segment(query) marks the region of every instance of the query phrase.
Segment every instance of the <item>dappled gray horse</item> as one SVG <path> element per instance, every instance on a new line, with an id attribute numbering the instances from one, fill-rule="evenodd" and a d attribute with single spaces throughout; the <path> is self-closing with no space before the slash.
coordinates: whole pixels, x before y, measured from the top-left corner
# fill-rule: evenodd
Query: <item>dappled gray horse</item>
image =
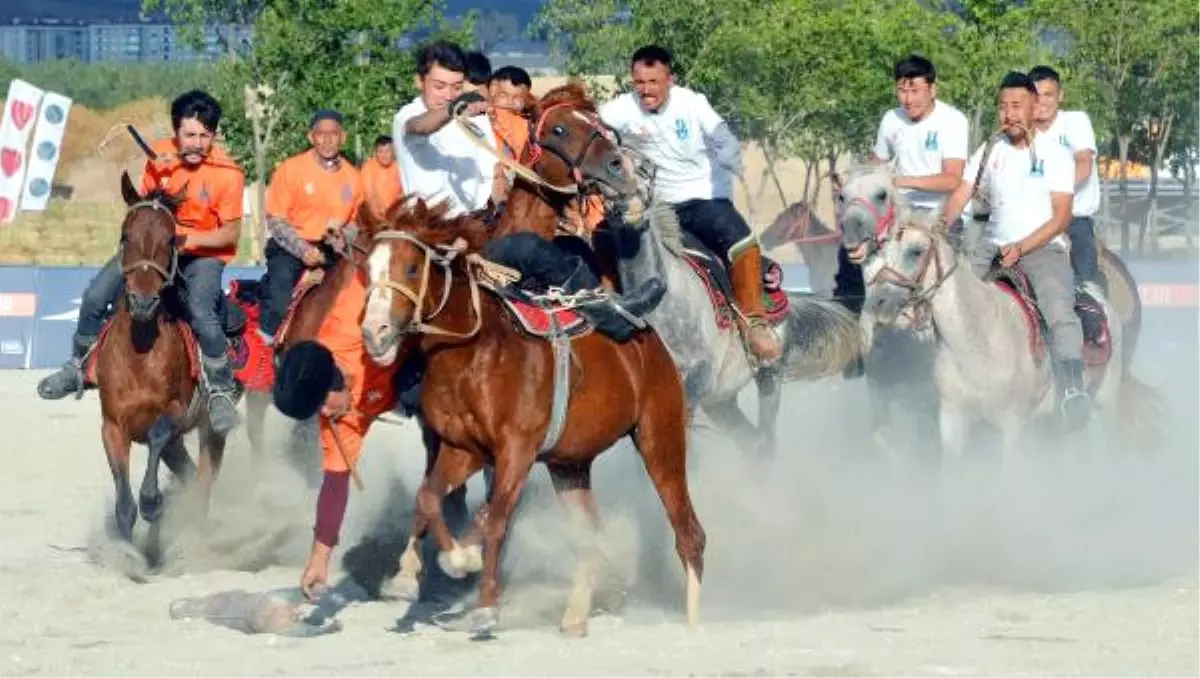
<path id="1" fill-rule="evenodd" d="M 682 375 L 690 407 L 700 406 L 716 424 L 742 441 L 753 442 L 761 451 L 774 451 L 776 422 L 781 400 L 781 383 L 790 380 L 813 380 L 839 373 L 846 363 L 858 356 L 859 344 L 858 328 L 852 315 L 834 302 L 790 295 L 790 310 L 785 320 L 774 326 L 786 350 L 777 366 L 761 368 L 753 364 L 736 324 L 723 328 L 705 282 L 685 257 L 705 255 L 684 249 L 683 232 L 670 205 L 656 204 L 647 209 L 643 217 L 613 229 L 618 258 L 618 270 L 622 286 L 629 290 L 654 277 L 667 282 L 667 292 L 657 307 L 645 318 L 667 345 Z M 758 427 L 751 424 L 737 405 L 737 394 L 753 378 L 757 382 L 759 398 Z"/>

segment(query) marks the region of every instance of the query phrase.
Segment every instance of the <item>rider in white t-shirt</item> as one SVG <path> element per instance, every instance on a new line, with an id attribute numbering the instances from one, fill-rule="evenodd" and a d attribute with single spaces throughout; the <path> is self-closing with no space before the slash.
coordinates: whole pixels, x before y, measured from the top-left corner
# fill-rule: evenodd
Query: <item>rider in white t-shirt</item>
<path id="1" fill-rule="evenodd" d="M 751 351 L 766 364 L 781 357 L 782 346 L 766 322 L 763 300 L 761 251 L 756 237 L 732 203 L 734 178 L 740 171 L 740 143 L 704 95 L 674 83 L 669 50 L 652 44 L 638 49 L 631 58 L 631 73 L 635 91 L 623 94 L 599 107 L 601 120 L 619 132 L 623 144 L 639 150 L 655 164 L 654 199 L 672 205 L 683 227 L 717 255 L 729 261 L 735 302 L 749 320 L 747 340 Z"/>
<path id="2" fill-rule="evenodd" d="M 425 46 L 418 55 L 416 82 L 419 95 L 398 111 L 393 119 L 393 136 L 402 185 L 406 194 L 422 196 L 428 204 L 448 200 L 451 205 L 450 216 L 483 209 L 492 195 L 496 180 L 498 160 L 496 154 L 478 144 L 459 126 L 451 122 L 452 104 L 457 101 L 470 117 L 470 121 L 484 134 L 480 141 L 495 150 L 495 138 L 486 114 L 486 101 L 461 99 L 465 77 L 465 55 L 459 47 L 447 42 L 438 41 Z"/>
<path id="3" fill-rule="evenodd" d="M 1058 143 L 1073 154 L 1075 190 L 1071 222 L 1068 232 L 1070 240 L 1070 256 L 1077 286 L 1090 282 L 1104 288 L 1106 283 L 1098 267 L 1094 217 L 1099 208 L 1100 192 L 1096 159 L 1097 149 L 1094 131 L 1088 114 L 1082 110 L 1070 111 L 1059 110 L 1063 97 L 1059 73 L 1047 66 L 1037 66 L 1028 73 L 1039 93 L 1035 117 L 1035 123 L 1039 131 L 1037 138 L 1039 144 Z"/>
<path id="4" fill-rule="evenodd" d="M 1033 119 L 1038 90 L 1026 74 L 1011 71 L 1002 81 L 998 95 L 999 115 L 1005 134 L 989 151 L 981 182 L 990 197 L 991 210 L 987 238 L 978 245 L 973 259 L 977 275 L 985 275 L 998 253 L 1003 266 L 1019 268 L 1029 280 L 1050 332 L 1050 346 L 1056 380 L 1062 393 L 1061 408 L 1070 427 L 1081 427 L 1089 417 L 1090 403 L 1083 382 L 1083 332 L 1075 308 L 1075 291 L 1064 236 L 1069 224 L 1075 183 L 1073 158 L 1065 148 L 1056 144 L 1036 145 Z M 987 142 L 972 155 L 963 174 L 963 183 L 946 202 L 942 221 L 949 223 L 959 216 L 972 194 Z"/>

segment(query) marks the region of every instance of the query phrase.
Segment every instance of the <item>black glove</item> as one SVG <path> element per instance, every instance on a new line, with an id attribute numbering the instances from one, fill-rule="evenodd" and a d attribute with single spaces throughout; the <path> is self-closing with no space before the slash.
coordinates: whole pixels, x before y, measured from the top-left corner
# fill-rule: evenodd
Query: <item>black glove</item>
<path id="1" fill-rule="evenodd" d="M 478 102 L 486 102 L 485 97 L 477 91 L 463 93 L 450 103 L 449 110 L 452 117 L 457 117 L 462 114 L 469 105 Z"/>

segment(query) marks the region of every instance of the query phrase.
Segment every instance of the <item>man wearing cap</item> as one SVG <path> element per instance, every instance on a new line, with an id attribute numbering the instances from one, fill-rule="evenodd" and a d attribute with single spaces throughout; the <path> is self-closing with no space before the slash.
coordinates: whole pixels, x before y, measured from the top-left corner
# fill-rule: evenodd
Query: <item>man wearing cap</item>
<path id="1" fill-rule="evenodd" d="M 268 188 L 266 205 L 268 240 L 265 250 L 267 273 L 262 303 L 260 331 L 268 342 L 272 342 L 290 302 L 293 290 L 305 269 L 332 264 L 335 251 L 326 241 L 328 236 L 341 237 L 343 227 L 353 220 L 364 199 L 364 191 L 359 171 L 340 152 L 345 140 L 341 114 L 333 110 L 321 110 L 311 118 L 308 136 L 311 148 L 284 160 L 275 169 Z"/>

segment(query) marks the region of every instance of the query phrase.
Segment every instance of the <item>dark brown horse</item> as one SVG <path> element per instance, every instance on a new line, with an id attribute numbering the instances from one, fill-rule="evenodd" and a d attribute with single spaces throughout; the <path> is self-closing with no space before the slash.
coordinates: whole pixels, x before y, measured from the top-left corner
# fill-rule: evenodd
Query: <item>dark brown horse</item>
<path id="1" fill-rule="evenodd" d="M 158 190 L 141 196 L 125 173 L 121 179 L 121 191 L 128 208 L 121 230 L 120 260 L 126 288 L 85 369 L 98 388 L 103 422 L 101 433 L 116 490 L 116 523 L 120 536 L 129 543 L 139 507 L 144 521 L 155 522 L 162 514 L 163 498 L 157 481 L 160 460 L 183 482 L 198 481 L 200 515 L 206 517 L 211 487 L 220 471 L 226 438 L 210 429 L 206 399 L 200 390 L 200 355 L 175 285 L 178 266 L 175 211 L 186 189 L 172 196 Z M 137 506 L 134 502 L 129 477 L 129 461 L 132 442 L 147 444 L 149 456 Z M 181 437 L 193 429 L 199 429 L 199 468 L 193 464 Z"/>
<path id="2" fill-rule="evenodd" d="M 625 436 L 631 437 L 661 498 L 676 537 L 676 548 L 685 570 L 687 620 L 697 623 L 705 536 L 690 499 L 686 476 L 686 405 L 682 383 L 668 349 L 653 331 L 640 332 L 621 344 L 587 327 L 567 309 L 554 314 L 566 333 L 553 342 L 524 333 L 501 285 L 488 283 L 487 265 L 478 255 L 490 236 L 485 224 L 468 216 L 446 219 L 443 205 L 431 209 L 418 199 L 391 213 L 386 223 L 364 224 L 374 238 L 368 265 L 371 284 L 363 326 L 365 345 L 373 360 L 382 364 L 395 358 L 395 347 L 412 332 L 420 335 L 419 349 L 426 362 L 421 401 L 425 422 L 442 440 L 434 468 L 418 492 L 417 510 L 404 563 L 421 567 L 414 543 L 430 528 L 441 552 L 438 563 L 453 577 L 482 569 L 479 602 L 469 619 L 472 632 L 486 632 L 498 620 L 500 552 L 511 516 L 535 460 L 546 464 L 561 500 L 585 512 L 594 530 L 599 520 L 591 493 L 591 467 L 595 458 Z M 441 513 L 441 496 L 463 484 L 487 463 L 495 466 L 494 495 L 476 520 L 485 535 L 485 548 L 459 544 L 451 534 Z M 596 564 L 590 551 L 582 558 L 561 628 L 571 633 L 585 633 L 592 596 L 591 573 Z"/>

